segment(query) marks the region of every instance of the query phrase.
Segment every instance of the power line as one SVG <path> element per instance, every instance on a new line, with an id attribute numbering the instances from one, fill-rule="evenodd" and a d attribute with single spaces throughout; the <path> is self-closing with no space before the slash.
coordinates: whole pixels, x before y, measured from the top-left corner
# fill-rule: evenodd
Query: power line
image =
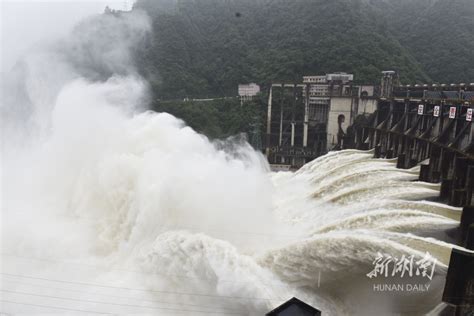
<path id="1" fill-rule="evenodd" d="M 84 291 L 71 289 L 54 287 L 37 284 L 30 283 L 19 281 L 4 280 L 1 282 L 5 282 L 5 281 L 13 283 L 16 285 L 30 286 L 35 287 L 50 289 L 58 291 L 64 291 L 77 293 L 84 294 L 91 294 L 101 296 L 116 298 L 121 299 L 134 300 L 145 303 L 156 303 L 174 305 L 186 306 L 195 307 L 208 308 L 215 309 L 215 306 L 211 306 L 198 304 L 192 304 L 180 302 L 179 303 L 173 302 L 168 302 L 156 300 L 146 300 L 138 298 L 122 296 L 92 292 L 86 292 Z M 224 308 L 223 311 L 236 312 L 240 310 L 234 309 Z"/>
<path id="2" fill-rule="evenodd" d="M 73 301 L 80 302 L 85 302 L 89 303 L 111 305 L 129 307 L 134 307 L 150 309 L 158 310 L 162 310 L 184 312 L 192 312 L 214 314 L 236 315 L 240 315 L 242 313 L 235 313 L 237 312 L 232 313 L 219 311 L 213 311 L 193 310 L 181 309 L 162 307 L 157 307 L 138 305 L 107 302 L 70 298 L 61 297 L 57 296 L 47 295 L 32 293 L 13 291 L 0 289 L 0 291 L 7 293 L 12 293 L 17 294 L 34 296 L 48 298 Z"/>
<path id="3" fill-rule="evenodd" d="M 71 264 L 89 267 L 101 269 L 106 269 L 110 271 L 125 271 L 139 274 L 150 275 L 165 276 L 169 276 L 187 279 L 191 279 L 207 281 L 214 281 L 213 279 L 207 278 L 202 278 L 192 277 L 181 275 L 170 274 L 160 273 L 148 273 L 140 271 L 135 270 L 123 269 L 117 269 L 97 266 L 80 263 L 69 263 L 65 261 L 56 260 L 43 258 L 35 258 L 20 256 L 4 254 L 0 254 L 0 255 L 23 259 L 32 261 L 34 260 L 41 261 L 58 262 L 61 264 Z M 262 282 L 262 285 L 269 287 L 275 292 L 275 288 L 288 288 L 284 285 L 279 283 L 268 283 Z M 249 280 L 245 281 L 237 281 L 223 280 L 219 280 L 219 282 L 236 284 L 235 283 L 249 284 L 251 282 Z M 280 301 L 281 299 L 278 294 L 276 298 L 266 300 L 273 301 Z M 270 297 L 272 296 L 265 287 L 261 289 Z M 197 305 L 199 307 L 207 307 L 209 306 Z M 160 302 L 166 304 L 171 304 L 164 302 Z M 234 310 L 228 310 L 231 311 L 236 311 Z M 193 306 L 193 304 L 190 305 Z"/>
<path id="4" fill-rule="evenodd" d="M 23 278 L 33 279 L 52 282 L 71 284 L 75 284 L 87 286 L 107 288 L 118 289 L 122 289 L 135 291 L 148 292 L 152 292 L 169 294 L 180 295 L 196 296 L 203 297 L 212 297 L 230 299 L 260 300 L 265 301 L 272 301 L 271 299 L 265 298 L 240 297 L 236 296 L 214 295 L 210 294 L 194 293 L 176 292 L 152 289 L 147 289 L 133 288 L 105 285 L 73 281 L 57 280 L 32 276 L 20 275 L 13 274 L 0 272 L 1 275 Z"/>
<path id="5" fill-rule="evenodd" d="M 2 299 L 0 302 L 14 304 L 32 306 L 46 308 L 56 309 L 63 310 L 80 312 L 87 313 L 99 314 L 112 315 L 111 313 L 101 312 L 92 311 L 88 310 L 84 310 L 69 308 L 61 307 L 46 305 L 35 304 L 27 303 L 16 302 Z"/>
<path id="6" fill-rule="evenodd" d="M 21 256 L 9 254 L 0 253 L 0 256 L 16 258 L 33 261 L 43 261 L 54 262 L 66 265 L 75 265 L 93 268 L 98 269 L 103 269 L 109 271 L 122 271 L 145 275 L 152 275 L 166 277 L 172 277 L 185 279 L 207 281 L 214 281 L 214 279 L 209 278 L 197 277 L 193 277 L 184 275 L 168 273 L 155 273 L 157 272 L 149 273 L 145 272 L 136 270 L 121 268 L 114 268 L 96 265 L 87 264 L 83 263 L 75 262 L 71 262 L 50 258 L 38 258 Z M 231 284 L 240 283 L 248 283 L 251 281 L 246 281 L 219 279 L 219 282 L 224 283 L 233 283 Z M 272 287 L 285 287 L 281 285 L 276 283 L 270 283 L 262 282 L 262 284 Z"/>

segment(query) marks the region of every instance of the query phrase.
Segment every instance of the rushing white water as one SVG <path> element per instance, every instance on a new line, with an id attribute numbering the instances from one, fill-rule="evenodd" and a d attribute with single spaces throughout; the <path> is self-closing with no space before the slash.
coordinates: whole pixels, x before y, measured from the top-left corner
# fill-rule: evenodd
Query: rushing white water
<path id="1" fill-rule="evenodd" d="M 294 295 L 321 309 L 325 315 L 388 315 L 393 313 L 422 314 L 439 305 L 452 244 L 443 241 L 446 232 L 459 224 L 460 209 L 424 200 L 436 197 L 440 186 L 416 181 L 419 168 L 398 171 L 393 160 L 372 159 L 373 153 L 350 150 L 330 153 L 309 163 L 295 173 L 270 173 L 264 157 L 244 142 L 234 139 L 215 143 L 200 135 L 171 115 L 139 111 L 146 96 L 146 85 L 132 69 L 127 67 L 131 43 L 149 30 L 146 18 L 139 16 L 106 18 L 107 31 L 128 34 L 119 48 L 95 38 L 96 22 L 83 25 L 80 40 L 66 45 L 66 52 L 48 49 L 27 59 L 23 66 L 24 77 L 20 76 L 26 96 L 15 95 L 2 104 L 4 127 L 2 161 L 2 194 L 1 313 L 44 313 L 90 314 L 95 313 L 181 315 L 211 314 L 262 315 Z M 413 255 L 421 258 L 427 251 L 439 261 L 433 279 L 370 279 L 365 275 L 373 269 L 373 262 L 378 252 L 398 257 Z M 419 282 L 431 284 L 428 291 L 380 293 L 372 290 L 376 282 Z M 83 45 L 93 45 L 99 40 L 101 49 L 92 49 L 94 65 L 100 65 L 113 74 L 105 78 L 89 74 L 94 69 L 81 54 Z"/>

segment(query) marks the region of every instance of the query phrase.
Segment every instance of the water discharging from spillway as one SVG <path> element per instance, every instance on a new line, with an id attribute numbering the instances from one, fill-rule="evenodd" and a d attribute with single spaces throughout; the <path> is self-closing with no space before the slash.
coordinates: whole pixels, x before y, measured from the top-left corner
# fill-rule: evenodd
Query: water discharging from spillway
<path id="1" fill-rule="evenodd" d="M 10 314 L 22 313 L 195 315 L 206 314 L 229 315 L 262 315 L 294 295 L 321 309 L 325 315 L 388 315 L 392 313 L 415 315 L 429 312 L 440 303 L 451 247 L 446 232 L 459 225 L 460 209 L 429 201 L 439 193 L 439 185 L 418 182 L 418 167 L 407 170 L 396 169 L 394 160 L 372 159 L 373 153 L 352 150 L 332 152 L 309 163 L 296 172 L 271 173 L 263 156 L 239 138 L 213 143 L 170 115 L 138 111 L 147 87 L 135 73 L 121 69 L 118 74 L 105 79 L 89 78 L 93 67 L 79 68 L 85 61 L 71 52 L 81 51 L 81 43 L 66 44 L 76 48 L 58 55 L 37 55 L 23 64 L 24 96 L 1 106 L 6 119 L 2 159 L 2 194 L 1 311 Z M 420 275 L 368 277 L 378 255 L 422 259 L 428 253 L 437 261 L 432 278 Z M 131 28 L 130 39 L 148 26 L 131 18 L 119 27 Z M 404 291 L 382 291 L 382 285 L 403 284 Z M 107 45 L 103 45 L 96 52 L 107 52 Z"/>

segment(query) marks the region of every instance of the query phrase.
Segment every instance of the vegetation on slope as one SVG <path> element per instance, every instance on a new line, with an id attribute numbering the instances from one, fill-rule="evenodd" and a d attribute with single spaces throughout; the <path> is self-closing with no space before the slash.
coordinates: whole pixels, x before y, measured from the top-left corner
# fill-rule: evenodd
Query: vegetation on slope
<path id="1" fill-rule="evenodd" d="M 163 99 L 194 97 L 227 96 L 236 95 L 237 84 L 247 82 L 268 83 L 274 81 L 300 81 L 303 75 L 340 71 L 353 72 L 359 82 L 371 83 L 379 80 L 381 70 L 398 69 L 405 81 L 430 80 L 417 62 L 391 33 L 383 16 L 377 14 L 371 5 L 361 0 L 312 0 L 290 1 L 229 0 L 173 1 L 139 0 L 134 8 L 147 10 L 153 21 L 153 33 L 147 45 L 141 52 L 139 60 L 142 72 L 148 77 L 158 96 Z"/>
<path id="2" fill-rule="evenodd" d="M 211 98 L 237 95 L 237 84 L 255 82 L 266 87 L 270 82 L 287 81 L 300 81 L 302 76 L 339 71 L 354 73 L 356 81 L 362 83 L 378 83 L 381 70 L 396 69 L 405 83 L 426 82 L 474 82 L 474 40 L 472 31 L 474 27 L 474 0 L 295 0 L 138 0 L 133 9 L 146 11 L 151 18 L 153 30 L 143 46 L 137 47 L 136 58 L 139 70 L 150 83 L 154 96 L 153 109 L 168 112 L 182 118 L 193 127 L 211 137 L 221 137 L 249 130 L 247 112 L 236 103 L 219 101 L 203 103 L 174 101 L 186 98 Z M 257 100 L 259 111 L 265 106 L 264 100 Z"/>

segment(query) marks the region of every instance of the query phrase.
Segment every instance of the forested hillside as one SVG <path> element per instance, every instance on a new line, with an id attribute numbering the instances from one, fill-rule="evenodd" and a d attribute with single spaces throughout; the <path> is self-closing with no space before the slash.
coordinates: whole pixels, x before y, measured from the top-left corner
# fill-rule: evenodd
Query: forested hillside
<path id="1" fill-rule="evenodd" d="M 434 82 L 445 83 L 474 82 L 474 0 L 452 0 L 448 1 L 438 0 L 371 0 L 370 4 L 389 23 L 390 33 L 394 35 L 400 43 L 419 63 L 424 71 Z"/>
<path id="2" fill-rule="evenodd" d="M 237 95 L 238 83 L 255 82 L 264 86 L 271 82 L 286 81 L 300 81 L 302 76 L 340 71 L 354 73 L 356 82 L 363 83 L 378 83 L 381 70 L 397 69 L 403 83 L 429 83 L 474 82 L 474 0 L 220 0 L 137 0 L 133 10 L 144 10 L 150 16 L 153 30 L 143 45 L 136 49 L 136 59 L 139 70 L 149 82 L 154 94 L 152 107 L 159 111 L 166 111 L 183 118 L 193 127 L 210 136 L 224 136 L 239 131 L 250 131 L 249 125 L 243 128 L 244 120 L 229 127 L 228 120 L 222 116 L 226 109 L 217 106 L 215 102 L 206 107 L 205 103 L 193 104 L 162 102 L 166 100 L 181 100 L 185 98 L 205 98 Z M 209 124 L 198 122 L 204 114 Z M 238 104 L 231 103 L 226 106 L 238 110 Z"/>
<path id="3" fill-rule="evenodd" d="M 236 85 L 241 82 L 255 81 L 261 83 L 277 80 L 299 80 L 301 75 L 341 70 L 357 73 L 357 78 L 362 81 L 372 81 L 378 79 L 380 69 L 398 66 L 406 78 L 411 80 L 427 78 L 424 72 L 388 31 L 383 18 L 368 11 L 368 5 L 360 2 L 358 6 L 347 0 L 279 1 L 236 0 L 166 1 L 140 0 L 135 6 L 146 10 L 152 18 L 154 31 L 146 48 L 139 59 L 144 72 L 162 98 L 219 96 L 236 94 Z"/>

